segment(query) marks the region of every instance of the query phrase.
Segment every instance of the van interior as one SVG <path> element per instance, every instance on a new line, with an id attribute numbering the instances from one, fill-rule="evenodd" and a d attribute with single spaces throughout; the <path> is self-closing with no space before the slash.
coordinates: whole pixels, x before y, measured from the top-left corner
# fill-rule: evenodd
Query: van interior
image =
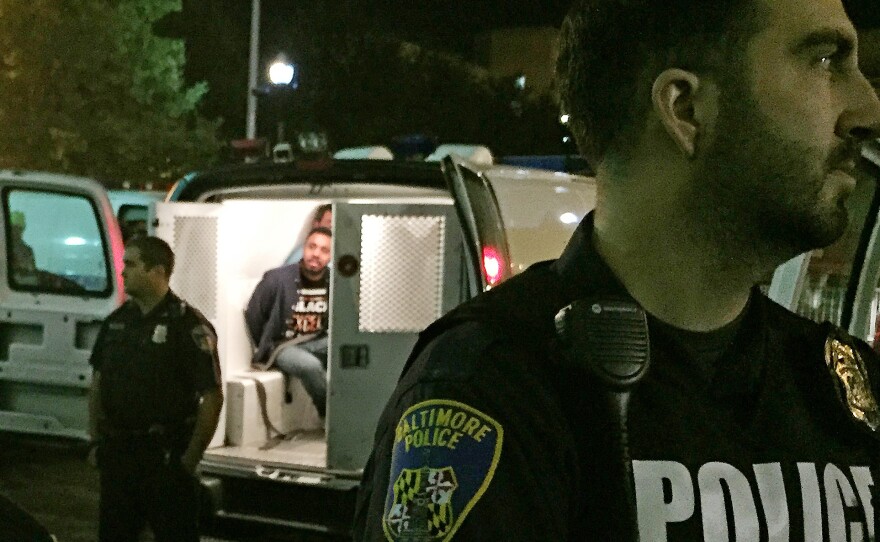
<path id="1" fill-rule="evenodd" d="M 244 312 L 251 295 L 265 272 L 286 264 L 291 254 L 301 247 L 310 228 L 316 207 L 329 201 L 289 201 L 267 206 L 264 202 L 241 200 L 225 206 L 224 214 L 237 214 L 234 221 L 240 225 L 236 232 L 225 232 L 224 245 L 235 241 L 237 257 L 234 266 L 223 266 L 223 274 L 207 273 L 215 277 L 216 303 L 226 306 L 199 307 L 209 318 L 213 315 L 218 334 L 225 395 L 225 430 L 220 445 L 209 448 L 209 453 L 218 457 L 284 464 L 294 464 L 300 467 L 322 469 L 326 468 L 326 436 L 316 410 L 298 378 L 286 378 L 280 370 L 273 368 L 263 370 L 251 367 L 251 357 L 255 346 L 244 324 Z M 184 261 L 178 261 L 183 296 L 204 273 L 195 270 L 217 266 L 219 253 L 213 258 L 201 258 L 180 253 Z M 185 235 L 191 237 L 208 233 L 191 227 Z M 177 239 L 177 245 L 186 239 Z"/>
<path id="2" fill-rule="evenodd" d="M 252 293 L 266 271 L 298 260 L 316 209 L 327 203 L 364 202 L 355 198 L 249 199 L 240 194 L 227 198 L 215 194 L 207 203 L 161 203 L 157 208 L 157 235 L 173 242 L 177 260 L 170 287 L 204 313 L 216 328 L 226 401 L 220 424 L 204 460 L 250 468 L 281 468 L 359 478 L 361 451 L 346 451 L 347 441 L 343 434 L 360 433 L 371 440 L 374 426 L 362 422 L 381 410 L 418 331 L 469 294 L 461 237 L 447 233 L 452 229 L 458 231 L 457 223 L 446 226 L 446 241 L 456 244 L 455 273 L 443 273 L 437 265 L 426 265 L 430 260 L 408 252 L 388 256 L 385 284 L 406 280 L 407 271 L 394 276 L 403 259 L 411 256 L 410 264 L 440 276 L 439 280 L 453 281 L 456 286 L 438 284 L 437 292 L 443 290 L 428 313 L 417 315 L 417 321 L 402 333 L 390 333 L 379 339 L 383 344 L 369 353 L 376 368 L 389 357 L 388 374 L 381 376 L 382 386 L 353 386 L 333 396 L 341 380 L 350 379 L 344 368 L 334 379 L 334 361 L 328 365 L 328 396 L 327 427 L 323 426 L 311 399 L 297 378 L 287 378 L 277 369 L 260 370 L 251 366 L 254 344 L 246 329 L 243 314 Z M 452 216 L 454 212 L 449 194 L 425 188 L 420 197 L 372 198 L 367 202 L 419 210 L 433 206 Z M 347 321 L 353 330 L 334 329 L 332 314 L 328 336 L 331 353 L 342 331 L 350 338 L 366 320 L 358 314 L 358 295 L 369 295 L 362 284 L 351 300 L 330 301 L 330 309 L 356 312 Z M 359 401 L 368 403 L 375 413 L 339 412 L 339 395 L 360 394 Z M 334 214 L 334 248 L 342 232 L 349 238 L 364 225 Z M 342 365 L 356 366 L 367 353 L 363 345 L 354 345 L 351 352 L 342 352 Z M 438 243 L 420 243 L 395 250 L 439 250 L 439 261 L 445 261 L 442 231 Z M 413 299 L 415 287 L 402 283 L 400 291 L 390 293 L 404 303 Z M 358 259 L 365 270 L 377 267 L 367 263 L 370 256 L 357 238 Z M 328 460 L 328 431 L 332 442 L 339 442 L 336 455 L 341 461 Z M 407 235 L 420 228 L 405 223 L 398 228 Z M 380 219 L 425 219 L 417 216 L 376 216 Z M 336 280 L 334 267 L 338 254 L 331 255 L 331 281 Z M 396 340 L 397 345 L 393 350 L 384 346 Z M 366 444 L 360 441 L 355 447 L 359 450 Z M 412 302 L 414 310 L 423 304 Z"/>

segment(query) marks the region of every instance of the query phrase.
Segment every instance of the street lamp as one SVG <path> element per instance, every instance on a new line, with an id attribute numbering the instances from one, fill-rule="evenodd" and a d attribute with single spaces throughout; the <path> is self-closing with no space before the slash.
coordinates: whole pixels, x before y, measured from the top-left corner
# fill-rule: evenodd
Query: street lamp
<path id="1" fill-rule="evenodd" d="M 298 76 L 296 65 L 288 62 L 284 55 L 279 55 L 269 68 L 268 73 L 270 84 L 261 92 L 275 101 L 278 116 L 277 127 L 277 143 L 283 143 L 285 139 L 284 126 L 284 120 L 283 120 L 291 93 L 298 88 Z"/>
<path id="2" fill-rule="evenodd" d="M 269 80 L 274 85 L 283 86 L 292 85 L 295 77 L 295 66 L 287 61 L 282 57 L 281 57 L 272 63 L 269 69 Z M 294 88 L 297 85 L 293 84 Z"/>
<path id="3" fill-rule="evenodd" d="M 252 0 L 252 9 L 249 60 L 247 114 L 246 137 L 252 140 L 256 138 L 256 120 L 257 98 L 253 91 L 257 88 L 257 83 L 259 44 L 260 12 L 260 0 Z"/>

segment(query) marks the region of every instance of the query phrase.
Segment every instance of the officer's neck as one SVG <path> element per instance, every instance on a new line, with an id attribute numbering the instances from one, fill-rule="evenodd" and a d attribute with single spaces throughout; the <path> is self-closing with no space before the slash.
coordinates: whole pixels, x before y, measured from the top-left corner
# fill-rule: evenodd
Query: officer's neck
<path id="1" fill-rule="evenodd" d="M 146 292 L 131 297 L 132 299 L 143 315 L 145 315 L 152 311 L 165 297 L 169 291 L 169 287 L 166 285 L 161 287 L 157 287 Z"/>
<path id="2" fill-rule="evenodd" d="M 731 249 L 723 240 L 706 235 L 707 228 L 699 227 L 685 214 L 680 195 L 688 178 L 673 161 L 646 160 L 644 164 L 632 163 L 626 171 L 626 178 L 613 177 L 615 172 L 600 169 L 593 236 L 594 247 L 627 290 L 646 310 L 661 320 L 678 328 L 695 331 L 707 331 L 719 328 L 731 322 L 741 313 L 749 298 L 753 286 L 767 267 L 746 252 L 739 250 L 733 258 Z"/>

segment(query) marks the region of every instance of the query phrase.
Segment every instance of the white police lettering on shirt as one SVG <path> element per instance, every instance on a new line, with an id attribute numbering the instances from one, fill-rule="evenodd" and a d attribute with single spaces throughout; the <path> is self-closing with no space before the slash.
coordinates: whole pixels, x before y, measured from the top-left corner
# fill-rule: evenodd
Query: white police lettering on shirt
<path id="1" fill-rule="evenodd" d="M 839 541 L 860 541 L 874 539 L 874 513 L 871 501 L 873 481 L 869 466 L 853 466 L 843 467 L 833 464 L 797 463 L 797 480 L 784 479 L 782 463 L 754 464 L 751 472 L 744 472 L 727 463 L 713 462 L 703 464 L 695 474 L 681 463 L 670 461 L 637 461 L 633 463 L 640 538 L 647 541 L 660 542 L 671 540 L 667 529 L 671 524 L 691 520 L 701 520 L 703 528 L 703 540 L 707 542 L 767 540 L 771 542 L 793 541 L 791 533 L 795 524 L 804 534 L 804 542 Z M 801 505 L 797 514 L 790 510 L 788 503 L 799 498 Z"/>

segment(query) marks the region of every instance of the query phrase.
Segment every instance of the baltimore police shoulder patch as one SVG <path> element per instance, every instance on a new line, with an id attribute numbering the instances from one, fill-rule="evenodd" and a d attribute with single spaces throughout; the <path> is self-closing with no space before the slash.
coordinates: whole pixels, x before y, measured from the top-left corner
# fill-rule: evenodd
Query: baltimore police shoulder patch
<path id="1" fill-rule="evenodd" d="M 195 344 L 202 351 L 211 354 L 214 352 L 217 344 L 217 339 L 215 334 L 209 326 L 200 323 L 191 330 L 191 336 Z"/>
<path id="2" fill-rule="evenodd" d="M 435 399 L 421 402 L 409 408 L 401 417 L 396 427 L 389 483 L 383 517 L 383 527 L 387 540 L 393 542 L 415 540 L 450 541 L 466 516 L 489 486 L 500 458 L 503 439 L 503 427 L 492 418 L 466 404 L 451 400 Z"/>

